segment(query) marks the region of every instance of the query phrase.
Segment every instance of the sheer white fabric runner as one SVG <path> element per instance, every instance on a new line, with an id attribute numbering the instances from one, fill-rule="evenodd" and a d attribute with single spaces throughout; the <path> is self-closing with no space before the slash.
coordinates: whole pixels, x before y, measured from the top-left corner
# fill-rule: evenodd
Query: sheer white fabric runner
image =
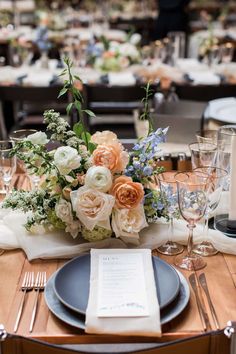
<path id="1" fill-rule="evenodd" d="M 98 293 L 98 267 L 99 255 L 103 253 L 104 255 L 104 250 L 91 249 L 91 262 L 90 285 L 90 292 L 87 310 L 86 311 L 86 326 L 85 331 L 88 333 L 113 334 L 153 336 L 161 336 L 160 311 L 156 293 L 155 283 L 150 250 L 145 249 L 139 250 L 130 250 L 129 252 L 141 253 L 143 257 L 143 266 L 149 305 L 149 316 L 141 317 L 126 317 L 124 322 L 124 317 L 97 317 L 96 313 Z M 110 249 L 105 252 L 109 254 L 128 252 L 126 250 L 118 250 Z"/>
<path id="2" fill-rule="evenodd" d="M 88 242 L 80 238 L 73 239 L 70 235 L 60 231 L 46 232 L 42 229 L 38 229 L 33 233 L 27 232 L 23 226 L 26 219 L 26 215 L 20 212 L 16 212 L 0 209 L 0 248 L 7 249 L 12 249 L 21 248 L 26 254 L 29 260 L 40 258 L 71 258 L 77 255 L 87 252 L 92 248 L 143 248 L 154 249 L 165 242 L 167 238 L 168 225 L 165 221 L 161 221 L 146 228 L 140 233 L 140 238 L 139 243 L 134 239 L 124 240 L 112 238 L 97 242 Z M 209 230 L 209 239 L 219 251 L 231 254 L 236 254 L 236 238 L 230 238 L 218 231 L 214 230 Z M 185 220 L 175 220 L 174 225 L 174 240 L 183 244 L 187 244 L 188 231 Z M 194 242 L 200 242 L 205 240 L 203 229 L 203 225 L 199 224 L 194 230 Z"/>

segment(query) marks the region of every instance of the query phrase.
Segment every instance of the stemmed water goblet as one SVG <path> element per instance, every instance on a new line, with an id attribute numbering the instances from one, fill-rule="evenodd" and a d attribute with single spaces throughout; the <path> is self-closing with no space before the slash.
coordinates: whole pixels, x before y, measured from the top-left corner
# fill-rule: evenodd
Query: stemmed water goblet
<path id="1" fill-rule="evenodd" d="M 207 166 L 211 166 L 216 165 L 217 155 L 217 144 L 214 144 L 210 142 L 195 142 L 190 144 L 189 143 L 190 154 L 191 152 L 191 157 L 192 169 L 194 169 L 198 167 Z"/>
<path id="2" fill-rule="evenodd" d="M 10 140 L 1 140 L 0 143 L 0 175 L 2 179 L 3 183 L 5 187 L 6 195 L 10 192 L 10 186 L 12 179 L 12 178 L 16 171 L 16 158 L 15 156 L 11 156 L 11 152 L 14 146 L 14 143 Z"/>
<path id="3" fill-rule="evenodd" d="M 194 173 L 202 175 L 202 173 L 209 174 L 209 180 L 210 182 L 208 192 L 208 198 L 205 219 L 204 231 L 206 240 L 198 244 L 193 247 L 193 252 L 201 255 L 202 256 L 212 256 L 219 252 L 215 248 L 212 243 L 208 241 L 209 225 L 209 218 L 214 211 L 218 206 L 220 201 L 221 195 L 225 182 L 227 175 L 227 171 L 221 168 L 213 166 L 206 166 L 204 167 L 199 167 L 194 170 Z"/>
<path id="4" fill-rule="evenodd" d="M 177 186 L 175 178 L 173 172 L 164 172 L 157 175 L 157 179 L 160 187 L 161 197 L 165 206 L 166 211 L 169 218 L 168 241 L 164 244 L 157 248 L 158 252 L 167 255 L 176 255 L 182 252 L 184 248 L 183 246 L 173 241 L 173 220 L 175 216 L 179 215 L 178 201 L 177 192 Z"/>
<path id="5" fill-rule="evenodd" d="M 175 175 L 176 183 L 177 181 L 178 200 L 180 212 L 182 216 L 187 222 L 187 226 L 189 230 L 189 233 L 187 245 L 187 251 L 180 255 L 176 256 L 174 261 L 175 265 L 183 269 L 190 270 L 196 270 L 204 268 L 206 265 L 206 263 L 200 255 L 193 253 L 193 230 L 196 226 L 196 222 L 198 222 L 204 215 L 206 210 L 208 197 L 209 181 L 209 175 L 203 174 L 196 174 L 193 172 L 180 172 Z"/>
<path id="6" fill-rule="evenodd" d="M 16 130 L 10 133 L 9 135 L 10 139 L 16 143 L 22 141 L 30 135 L 35 133 L 38 131 L 34 129 L 19 129 L 21 130 Z M 40 181 L 40 177 L 34 174 L 30 174 L 30 177 L 23 161 L 18 160 L 18 163 L 20 167 L 25 173 L 30 180 L 36 190 L 38 186 L 38 185 Z"/>

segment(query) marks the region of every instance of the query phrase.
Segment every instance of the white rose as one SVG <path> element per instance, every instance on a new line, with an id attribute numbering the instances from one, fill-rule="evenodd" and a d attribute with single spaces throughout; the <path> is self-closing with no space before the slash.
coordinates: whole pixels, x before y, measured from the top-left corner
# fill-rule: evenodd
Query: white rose
<path id="1" fill-rule="evenodd" d="M 77 220 L 73 220 L 71 223 L 67 224 L 65 231 L 71 234 L 71 236 L 75 239 L 78 235 L 79 231 L 80 233 L 81 227 L 81 223 Z"/>
<path id="2" fill-rule="evenodd" d="M 85 177 L 85 185 L 90 188 L 98 190 L 105 193 L 106 192 L 111 188 L 112 184 L 112 175 L 109 169 L 105 167 L 101 166 L 93 166 L 88 169 L 88 170 Z"/>
<path id="3" fill-rule="evenodd" d="M 93 230 L 95 226 L 99 226 L 109 230 L 111 229 L 110 224 L 110 216 L 115 202 L 115 198 L 111 195 L 103 193 L 99 191 L 83 186 L 78 189 L 77 191 L 73 191 L 70 193 L 73 210 L 75 211 L 78 218 L 84 225 L 88 230 Z"/>
<path id="4" fill-rule="evenodd" d="M 132 44 L 136 46 L 137 45 L 140 43 L 142 37 L 141 36 L 139 33 L 135 33 L 131 35 L 129 42 Z"/>
<path id="5" fill-rule="evenodd" d="M 65 175 L 69 173 L 71 170 L 79 168 L 80 166 L 81 157 L 78 154 L 77 150 L 71 147 L 67 146 L 62 146 L 57 149 L 54 155 L 54 162 L 60 173 Z"/>
<path id="6" fill-rule="evenodd" d="M 43 132 L 41 131 L 37 131 L 39 132 L 36 132 L 27 136 L 28 137 L 24 139 L 28 141 L 29 141 L 33 144 L 38 145 L 44 145 L 48 143 L 49 139 L 47 139 L 47 135 Z"/>
<path id="7" fill-rule="evenodd" d="M 60 199 L 56 205 L 55 206 L 55 212 L 58 218 L 60 219 L 67 224 L 71 223 L 73 220 L 72 210 L 71 203 L 62 198 L 60 198 Z"/>
<path id="8" fill-rule="evenodd" d="M 143 228 L 148 226 L 145 216 L 144 211 L 143 205 L 139 205 L 137 208 L 131 209 L 116 209 L 113 211 L 112 220 L 112 226 L 113 230 L 115 233 L 116 237 L 132 237 L 137 238 L 139 237 L 139 233 Z"/>

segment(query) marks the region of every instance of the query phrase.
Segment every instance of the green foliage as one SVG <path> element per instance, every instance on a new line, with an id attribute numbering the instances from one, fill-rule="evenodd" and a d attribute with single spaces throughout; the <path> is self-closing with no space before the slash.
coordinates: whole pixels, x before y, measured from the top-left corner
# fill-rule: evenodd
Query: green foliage
<path id="1" fill-rule="evenodd" d="M 79 89 L 75 85 L 76 80 L 82 83 L 81 78 L 77 75 L 72 74 L 73 63 L 67 56 L 64 60 L 66 67 L 59 76 L 65 76 L 64 85 L 59 94 L 58 98 L 66 94 L 70 94 L 72 101 L 68 105 L 66 109 L 68 116 L 72 113 L 73 109 L 77 111 L 78 115 L 79 121 L 73 128 L 73 130 L 78 138 L 81 138 L 84 142 L 88 150 L 91 152 L 91 147 L 89 135 L 83 122 L 83 115 L 86 114 L 91 118 L 95 117 L 95 113 L 87 109 L 83 109 L 84 101 L 83 97 Z"/>
<path id="2" fill-rule="evenodd" d="M 144 105 L 143 111 L 139 118 L 141 120 L 147 120 L 149 124 L 149 128 L 148 133 L 149 135 L 153 130 L 153 125 L 151 116 L 150 112 L 149 101 L 153 94 L 153 90 L 150 87 L 150 83 L 149 81 L 145 87 L 143 87 L 145 91 L 145 95 L 141 101 Z"/>

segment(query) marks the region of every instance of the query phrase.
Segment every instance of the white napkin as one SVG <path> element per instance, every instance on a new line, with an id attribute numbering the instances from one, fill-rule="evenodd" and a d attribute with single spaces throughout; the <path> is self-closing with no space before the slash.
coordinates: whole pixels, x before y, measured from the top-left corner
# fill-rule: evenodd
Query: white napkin
<path id="1" fill-rule="evenodd" d="M 108 76 L 108 80 L 110 85 L 119 86 L 131 86 L 135 85 L 136 81 L 135 77 L 134 76 L 131 72 L 122 72 L 118 73 L 109 73 Z"/>
<path id="2" fill-rule="evenodd" d="M 109 238 L 102 241 L 94 242 L 90 242 L 78 237 L 74 239 L 68 234 L 57 230 L 49 232 L 41 228 L 36 228 L 33 234 L 26 231 L 23 225 L 26 221 L 27 215 L 21 212 L 3 209 L 0 208 L 0 248 L 8 249 L 21 248 L 26 254 L 29 261 L 39 258 L 71 258 L 80 254 L 87 252 L 92 248 L 118 248 L 122 249 L 127 248 L 143 248 L 154 249 L 167 241 L 168 229 L 168 224 L 164 219 L 160 219 L 158 223 L 152 224 L 140 232 L 139 243 L 135 242 L 132 238 L 124 240 L 113 238 Z M 236 255 L 236 238 L 231 238 L 216 230 L 209 229 L 208 240 L 212 242 L 216 249 L 222 252 Z M 187 222 L 183 220 L 174 220 L 174 232 L 173 241 L 186 245 L 188 236 Z M 203 224 L 198 224 L 194 230 L 194 242 L 201 242 L 205 240 L 204 229 Z M 223 192 L 219 207 L 221 212 L 227 211 L 227 192 Z"/>
<path id="3" fill-rule="evenodd" d="M 148 296 L 149 316 L 145 317 L 97 317 L 96 313 L 97 307 L 98 281 L 98 262 L 100 254 L 104 254 L 104 250 L 91 249 L 91 254 L 90 288 L 88 306 L 86 311 L 85 332 L 89 333 L 133 335 L 154 336 L 161 336 L 160 311 L 158 301 L 156 294 L 155 282 L 154 278 L 151 254 L 151 250 L 117 250 L 111 249 L 105 251 L 110 254 L 128 252 L 140 253 L 143 255 L 144 267 L 144 271 L 146 283 L 146 287 Z"/>
<path id="4" fill-rule="evenodd" d="M 220 83 L 220 77 L 213 73 L 214 72 L 198 71 L 189 71 L 188 74 L 189 78 L 192 80 L 194 85 L 219 85 Z"/>
<path id="5" fill-rule="evenodd" d="M 41 72 L 40 71 L 38 72 L 33 72 L 29 73 L 25 79 L 23 80 L 24 84 L 30 85 L 33 86 L 39 86 L 43 87 L 45 86 L 49 86 L 49 85 L 53 78 L 53 73 L 49 71 L 45 71 Z"/>

